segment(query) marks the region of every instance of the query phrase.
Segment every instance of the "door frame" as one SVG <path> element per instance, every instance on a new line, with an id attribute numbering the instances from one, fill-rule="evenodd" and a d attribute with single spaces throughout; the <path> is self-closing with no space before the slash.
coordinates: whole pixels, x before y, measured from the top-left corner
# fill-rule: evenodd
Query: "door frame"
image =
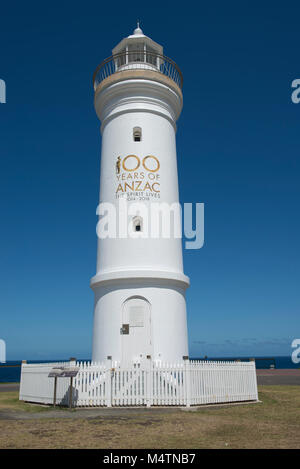
<path id="1" fill-rule="evenodd" d="M 129 301 L 134 299 L 138 299 L 142 300 L 146 302 L 149 308 L 149 324 L 150 344 L 150 348 L 149 353 L 152 357 L 153 350 L 153 346 L 152 325 L 152 306 L 149 300 L 145 297 L 141 295 L 132 295 L 125 299 L 122 304 L 121 313 L 121 329 L 124 323 L 124 316 L 126 304 Z M 121 335 L 121 352 L 122 362 L 124 359 L 124 338 L 122 333 Z M 130 324 L 129 326 L 129 336 L 130 334 Z"/>

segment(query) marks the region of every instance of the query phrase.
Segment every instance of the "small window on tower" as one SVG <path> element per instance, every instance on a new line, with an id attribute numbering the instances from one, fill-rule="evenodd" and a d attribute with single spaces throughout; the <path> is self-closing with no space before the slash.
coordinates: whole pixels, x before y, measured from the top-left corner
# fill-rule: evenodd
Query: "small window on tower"
<path id="1" fill-rule="evenodd" d="M 133 218 L 133 231 L 136 232 L 141 232 L 142 230 L 142 218 L 138 216 L 137 216 Z"/>
<path id="2" fill-rule="evenodd" d="M 142 131 L 140 127 L 135 127 L 133 130 L 133 138 L 135 142 L 140 142 L 141 140 L 142 135 Z"/>

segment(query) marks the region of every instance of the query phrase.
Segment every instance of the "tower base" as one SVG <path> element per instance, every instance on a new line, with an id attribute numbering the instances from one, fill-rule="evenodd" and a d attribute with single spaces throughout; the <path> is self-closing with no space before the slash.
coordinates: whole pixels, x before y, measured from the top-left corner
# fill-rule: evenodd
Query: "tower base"
<path id="1" fill-rule="evenodd" d="M 188 355 L 188 349 L 185 290 L 189 283 L 188 278 L 182 274 L 177 274 L 161 273 L 159 278 L 153 278 L 153 272 L 148 276 L 138 277 L 136 273 L 123 272 L 124 278 L 120 278 L 120 271 L 117 278 L 110 275 L 97 276 L 92 279 L 91 285 L 95 294 L 94 328 L 92 360 L 96 362 L 103 362 L 109 355 L 113 361 L 124 362 L 138 361 L 149 356 L 154 360 L 161 360 L 165 362 L 175 362 Z"/>

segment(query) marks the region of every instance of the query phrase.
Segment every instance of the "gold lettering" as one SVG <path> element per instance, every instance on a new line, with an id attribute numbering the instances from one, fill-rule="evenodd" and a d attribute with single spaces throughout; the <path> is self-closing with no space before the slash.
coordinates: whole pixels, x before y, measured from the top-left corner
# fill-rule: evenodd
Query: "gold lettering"
<path id="1" fill-rule="evenodd" d="M 140 160 L 138 156 L 134 155 L 128 155 L 123 159 L 122 163 L 123 169 L 126 171 L 135 171 L 140 165 Z M 125 164 L 128 158 L 135 158 L 137 162 L 136 165 L 136 167 L 128 169 Z"/>
<path id="2" fill-rule="evenodd" d="M 157 190 L 153 187 L 156 185 L 160 186 L 160 184 L 156 182 L 154 184 L 153 182 L 152 188 L 154 192 L 160 192 L 160 189 Z"/>
<path id="3" fill-rule="evenodd" d="M 127 186 L 130 190 L 134 191 L 134 182 L 133 180 L 132 185 L 131 187 L 127 182 L 125 182 L 125 186 L 124 189 L 126 193 Z"/>
<path id="4" fill-rule="evenodd" d="M 151 172 L 155 172 L 159 170 L 160 166 L 159 160 L 154 156 L 152 155 L 147 155 L 143 160 L 143 165 L 146 170 Z M 156 163 L 156 167 L 155 169 L 151 169 L 146 166 L 146 161 L 150 159 L 154 159 L 154 160 Z"/>
<path id="5" fill-rule="evenodd" d="M 145 185 L 144 190 L 150 189 L 148 190 L 152 191 L 152 189 L 148 181 Z"/>

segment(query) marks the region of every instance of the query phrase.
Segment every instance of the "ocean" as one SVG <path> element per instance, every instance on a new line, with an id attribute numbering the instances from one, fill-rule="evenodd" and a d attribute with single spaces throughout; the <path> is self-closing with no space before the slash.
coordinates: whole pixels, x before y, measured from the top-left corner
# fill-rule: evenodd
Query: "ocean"
<path id="1" fill-rule="evenodd" d="M 262 357 L 255 357 L 257 369 L 268 369 L 273 364 L 275 364 L 275 368 L 282 369 L 300 369 L 300 364 L 295 364 L 291 361 L 291 357 L 287 356 L 284 357 L 280 356 L 273 359 Z M 7 382 L 20 382 L 21 361 L 9 361 L 4 364 L 0 364 L 0 383 Z M 228 361 L 236 360 L 238 357 L 232 357 L 228 358 L 220 357 L 215 358 L 211 357 L 208 357 L 209 360 L 217 360 L 219 361 L 223 360 Z M 66 361 L 64 360 L 58 360 L 32 361 L 28 360 L 28 363 L 40 363 L 44 362 L 46 363 L 51 362 Z M 241 361 L 248 361 L 250 357 L 240 357 Z M 191 360 L 203 360 L 203 357 L 199 358 L 195 357 Z M 90 361 L 85 359 L 84 361 Z"/>

